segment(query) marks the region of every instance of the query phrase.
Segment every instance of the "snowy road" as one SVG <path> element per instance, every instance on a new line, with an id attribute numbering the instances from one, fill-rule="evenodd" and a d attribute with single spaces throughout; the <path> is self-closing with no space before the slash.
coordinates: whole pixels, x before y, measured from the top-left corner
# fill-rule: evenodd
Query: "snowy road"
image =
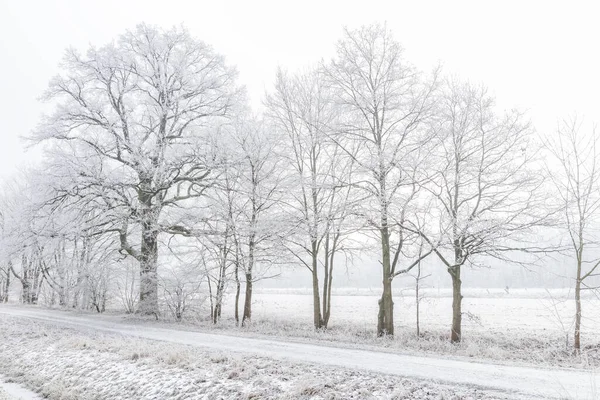
<path id="1" fill-rule="evenodd" d="M 422 357 L 389 353 L 332 347 L 310 344 L 251 338 L 160 328 L 121 322 L 104 318 L 96 318 L 57 311 L 1 306 L 0 313 L 18 317 L 31 318 L 70 328 L 106 332 L 208 348 L 228 352 L 256 354 L 282 360 L 335 366 L 447 383 L 474 386 L 506 392 L 518 393 L 526 398 L 546 398 L 590 400 L 600 398 L 600 371 L 596 372 L 572 369 L 549 369 L 499 365 L 477 362 L 471 362 L 431 357 Z"/>

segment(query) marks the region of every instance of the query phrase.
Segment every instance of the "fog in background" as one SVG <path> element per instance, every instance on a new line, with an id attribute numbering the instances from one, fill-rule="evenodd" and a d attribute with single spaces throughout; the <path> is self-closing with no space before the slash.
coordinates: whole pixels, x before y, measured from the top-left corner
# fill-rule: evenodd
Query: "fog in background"
<path id="1" fill-rule="evenodd" d="M 272 87 L 276 69 L 279 65 L 292 70 L 332 57 L 334 45 L 344 26 L 354 27 L 383 19 L 406 50 L 406 57 L 423 70 L 429 70 L 441 62 L 445 72 L 456 73 L 475 81 L 485 82 L 496 95 L 500 107 L 518 107 L 528 111 L 538 132 L 553 132 L 557 118 L 576 111 L 590 120 L 599 120 L 600 100 L 600 61 L 597 55 L 597 13 L 592 2 L 557 3 L 511 1 L 491 4 L 474 1 L 442 2 L 393 2 L 303 1 L 291 6 L 285 2 L 271 1 L 237 2 L 173 1 L 168 3 L 155 1 L 117 1 L 89 2 L 75 1 L 43 1 L 0 2 L 0 52 L 2 59 L 0 66 L 0 116 L 3 140 L 0 150 L 0 175 L 7 178 L 24 165 L 35 163 L 41 153 L 39 148 L 27 151 L 19 137 L 28 134 L 35 126 L 45 106 L 38 99 L 51 77 L 59 71 L 59 63 L 67 45 L 84 51 L 91 44 L 101 46 L 141 21 L 166 27 L 179 24 L 183 21 L 192 34 L 214 46 L 216 51 L 225 55 L 229 64 L 238 66 L 240 82 L 245 84 L 254 107 L 260 108 L 263 94 Z M 568 287 L 573 270 L 567 257 L 556 255 L 526 267 L 491 261 L 488 269 L 480 267 L 464 275 L 463 282 L 468 287 Z M 339 262 L 335 277 L 336 286 L 377 287 L 380 283 L 380 270 L 376 252 L 349 261 L 345 270 Z M 269 272 L 282 275 L 277 279 L 259 282 L 262 287 L 301 287 L 310 285 L 310 276 L 300 266 L 295 269 L 273 267 Z M 430 287 L 446 287 L 451 284 L 443 265 L 433 256 L 423 262 L 424 272 L 433 275 L 422 283 Z M 411 284 L 411 277 L 403 277 L 394 284 L 398 287 Z"/>

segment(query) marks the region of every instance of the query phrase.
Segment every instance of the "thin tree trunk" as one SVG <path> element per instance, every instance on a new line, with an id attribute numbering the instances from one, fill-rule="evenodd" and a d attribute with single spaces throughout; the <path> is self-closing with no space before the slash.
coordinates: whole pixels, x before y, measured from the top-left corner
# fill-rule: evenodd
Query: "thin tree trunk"
<path id="1" fill-rule="evenodd" d="M 210 309 L 210 318 L 212 322 L 214 319 L 214 301 L 212 291 L 212 287 L 210 275 L 209 275 L 207 271 L 207 282 L 209 291 Z"/>
<path id="2" fill-rule="evenodd" d="M 221 317 L 222 307 L 222 303 L 225 287 L 226 268 L 227 264 L 226 256 L 227 252 L 226 248 L 227 244 L 224 247 L 223 252 L 219 274 L 219 278 L 217 284 L 217 290 L 216 294 L 215 305 L 213 315 L 213 323 L 217 324 Z"/>
<path id="3" fill-rule="evenodd" d="M 329 269 L 330 235 L 328 232 L 325 239 L 324 254 L 325 263 L 324 261 L 323 269 L 324 273 L 323 278 L 323 283 L 322 306 L 322 327 L 326 329 L 328 324 L 328 314 L 327 316 L 329 305 L 328 301 L 329 297 Z"/>
<path id="4" fill-rule="evenodd" d="M 253 278 L 253 270 L 255 259 L 255 253 L 254 255 L 255 247 L 255 238 L 254 234 L 250 234 L 249 242 L 248 263 L 245 277 L 246 279 L 246 286 L 244 307 L 244 311 L 242 319 L 242 326 L 244 326 L 251 321 L 252 308 Z M 252 226 L 254 226 L 255 222 L 255 218 L 253 213 Z"/>
<path id="5" fill-rule="evenodd" d="M 77 276 L 73 294 L 72 302 L 71 303 L 71 307 L 75 309 L 79 306 L 80 302 L 79 299 L 81 291 L 83 280 L 82 267 L 83 263 L 81 261 L 81 254 L 78 247 L 78 238 L 75 238 L 74 243 L 73 252 L 72 256 L 76 264 Z"/>
<path id="6" fill-rule="evenodd" d="M 57 261 L 56 268 L 59 279 L 59 306 L 63 307 L 67 306 L 68 290 L 67 286 L 67 282 L 66 269 L 64 264 L 66 259 L 66 244 L 64 239 L 60 248 L 57 255 L 56 260 Z"/>
<path id="7" fill-rule="evenodd" d="M 321 306 L 320 291 L 318 275 L 318 248 L 317 241 L 313 239 L 311 245 L 311 252 L 312 262 L 311 269 L 312 281 L 313 303 L 313 324 L 315 329 L 322 329 L 323 323 L 321 312 Z"/>
<path id="8" fill-rule="evenodd" d="M 417 266 L 417 273 L 415 289 L 416 311 L 416 331 L 417 337 L 420 337 L 420 302 L 419 293 L 420 285 L 421 269 L 420 262 Z M 418 255 L 421 256 L 421 254 Z"/>
<path id="9" fill-rule="evenodd" d="M 581 280 L 582 268 L 582 260 L 580 254 L 577 261 L 577 273 L 575 291 L 576 312 L 575 317 L 574 345 L 575 352 L 579 354 L 581 345 L 580 342 L 581 318 L 582 314 L 581 297 L 581 286 L 582 278 Z"/>
<path id="10" fill-rule="evenodd" d="M 332 283 L 333 275 L 334 259 L 340 234 L 338 230 L 334 236 L 332 245 L 329 251 L 329 245 L 325 246 L 328 251 L 325 252 L 326 261 L 324 283 L 323 308 L 323 327 L 327 329 L 330 318 L 331 312 L 331 301 Z"/>
<path id="11" fill-rule="evenodd" d="M 327 285 L 327 295 L 324 301 L 326 301 L 325 314 L 324 312 L 323 318 L 324 328 L 328 328 L 328 324 L 330 319 L 331 313 L 331 298 L 332 282 L 331 263 L 330 265 L 330 271 L 328 276 Z"/>
<path id="12" fill-rule="evenodd" d="M 77 309 L 81 304 L 82 308 L 83 308 L 84 301 L 79 299 L 82 297 L 83 286 L 84 282 L 84 277 L 83 273 L 82 268 L 80 265 L 78 268 L 75 289 L 73 297 L 72 305 L 72 309 L 73 308 Z"/>
<path id="13" fill-rule="evenodd" d="M 333 276 L 332 272 L 333 266 L 333 253 L 331 257 L 327 284 L 327 295 L 326 299 L 327 305 L 325 313 L 323 317 L 324 321 L 324 327 L 327 329 L 331 314 L 331 304 L 332 284 L 332 280 Z"/>
<path id="14" fill-rule="evenodd" d="M 234 314 L 236 325 L 237 327 L 239 324 L 239 303 L 241 287 L 241 283 L 239 277 L 239 261 L 236 260 L 235 271 L 236 292 L 235 299 L 235 305 Z"/>

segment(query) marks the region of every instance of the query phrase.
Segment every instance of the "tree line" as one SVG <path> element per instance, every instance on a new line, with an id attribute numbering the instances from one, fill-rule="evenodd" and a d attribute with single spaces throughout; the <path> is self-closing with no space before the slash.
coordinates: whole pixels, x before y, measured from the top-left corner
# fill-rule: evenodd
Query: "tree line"
<path id="1" fill-rule="evenodd" d="M 553 251 L 573 251 L 576 257 L 576 349 L 580 348 L 581 290 L 594 289 L 590 281 L 599 263 L 583 249 L 594 245 L 594 219 L 599 205 L 595 131 L 584 131 L 576 117 L 561 123 L 555 135 L 537 135 L 526 114 L 518 110 L 500 110 L 486 87 L 443 72 L 441 68 L 422 72 L 406 59 L 403 49 L 385 25 L 376 24 L 344 31 L 332 59 L 294 72 L 278 69 L 272 90 L 265 94 L 261 113 L 252 110 L 235 69 L 210 47 L 181 28 L 166 30 L 142 24 L 105 46 L 89 48 L 85 55 L 69 48 L 62 63 L 62 73 L 52 79 L 44 96 L 53 109 L 26 140 L 44 149 L 44 161 L 5 184 L 1 200 L 2 229 L 0 299 L 7 301 L 11 279 L 21 283 L 21 302 L 35 304 L 44 289 L 58 305 L 103 311 L 111 297 L 119 297 L 127 311 L 159 316 L 164 305 L 179 320 L 198 300 L 209 300 L 211 321 L 218 323 L 226 290 L 235 291 L 235 320 L 243 326 L 252 320 L 253 283 L 276 275 L 277 267 L 305 267 L 312 280 L 314 328 L 327 328 L 330 320 L 334 267 L 357 254 L 376 253 L 380 266 L 381 286 L 376 335 L 394 335 L 393 279 L 419 267 L 423 259 L 434 256 L 448 273 L 453 293 L 450 341 L 459 342 L 462 336 L 462 275 L 490 258 L 510 262 L 517 251 L 537 256 Z M 544 246 L 534 237 L 545 227 L 566 231 L 570 246 Z"/>

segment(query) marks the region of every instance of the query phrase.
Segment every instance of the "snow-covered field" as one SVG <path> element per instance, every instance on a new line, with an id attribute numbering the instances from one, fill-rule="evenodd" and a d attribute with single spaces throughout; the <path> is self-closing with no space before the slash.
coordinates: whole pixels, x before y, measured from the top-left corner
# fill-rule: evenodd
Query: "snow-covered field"
<path id="1" fill-rule="evenodd" d="M 558 334 L 572 333 L 575 306 L 571 293 L 567 290 L 519 289 L 506 291 L 502 289 L 466 289 L 464 293 L 463 306 L 465 335 L 469 335 L 472 330 L 499 330 L 552 331 Z M 292 319 L 310 324 L 312 320 L 312 297 L 307 289 L 263 289 L 255 293 L 253 315 L 258 318 L 284 320 Z M 376 323 L 378 298 L 380 294 L 378 289 L 337 289 L 332 297 L 332 311 L 331 326 L 339 323 L 373 328 Z M 421 328 L 425 330 L 432 329 L 449 329 L 451 318 L 451 292 L 447 289 L 430 289 L 422 291 L 424 296 L 421 302 Z M 397 290 L 395 298 L 395 320 L 398 326 L 410 328 L 415 326 L 415 299 L 413 290 Z M 600 331 L 600 299 L 591 296 L 583 301 L 583 335 L 594 335 Z M 233 298 L 229 297 L 227 303 L 227 312 L 232 313 Z"/>
<path id="2" fill-rule="evenodd" d="M 329 331 L 316 333 L 312 328 L 312 297 L 307 289 L 260 289 L 254 294 L 253 323 L 249 330 L 259 334 L 298 337 L 310 340 L 319 339 L 333 343 L 346 342 L 390 348 L 413 354 L 441 354 L 488 359 L 498 362 L 514 362 L 552 366 L 591 368 L 600 367 L 600 301 L 592 296 L 585 297 L 583 304 L 582 351 L 580 356 L 574 355 L 572 349 L 574 304 L 571 291 L 565 290 L 522 289 L 506 291 L 502 289 L 468 289 L 464 291 L 463 341 L 459 346 L 448 343 L 451 306 L 451 294 L 449 290 L 427 289 L 421 304 L 421 338 L 416 337 L 414 292 L 397 290 L 395 298 L 395 315 L 396 331 L 393 340 L 382 341 L 374 338 L 376 322 L 378 291 L 365 289 L 337 289 L 332 297 L 332 314 Z M 231 331 L 235 326 L 231 318 L 233 311 L 233 295 L 226 300 L 223 322 L 215 327 L 205 321 L 199 323 L 206 328 Z"/>
<path id="3" fill-rule="evenodd" d="M 168 343 L 113 334 L 95 332 L 85 328 L 77 329 L 61 328 L 46 322 L 0 314 L 0 372 L 50 399 L 277 399 L 404 399 L 424 400 L 526 399 L 521 395 L 502 393 L 460 385 L 454 386 L 344 368 L 338 368 L 306 363 L 296 363 L 263 357 L 209 350 L 182 344 Z"/>

